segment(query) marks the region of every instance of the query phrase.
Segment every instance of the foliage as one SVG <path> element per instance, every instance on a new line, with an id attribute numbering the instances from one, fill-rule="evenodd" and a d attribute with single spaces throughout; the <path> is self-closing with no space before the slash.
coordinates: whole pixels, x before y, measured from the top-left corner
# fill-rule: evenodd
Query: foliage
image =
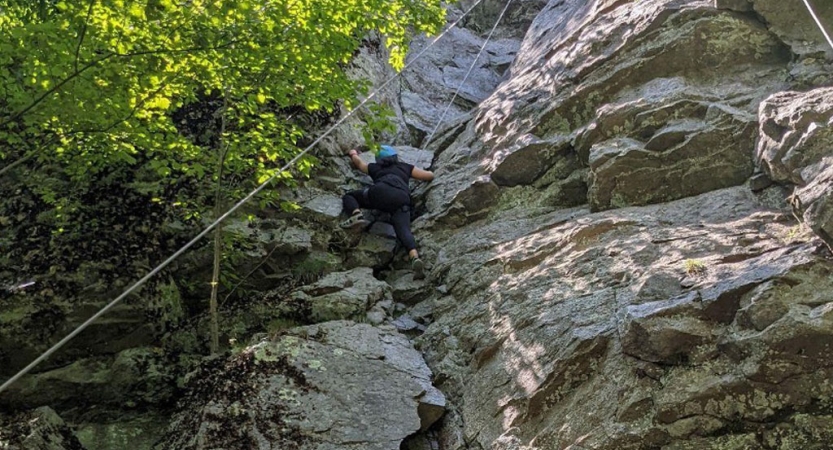
<path id="1" fill-rule="evenodd" d="M 437 2 L 412 1 L 272 0 L 196 0 L 182 3 L 172 0 L 63 0 L 45 7 L 45 3 L 7 2 L 0 18 L 0 83 L 5 91 L 0 104 L 0 140 L 13 150 L 2 156 L 21 157 L 21 148 L 34 147 L 40 160 L 60 160 L 73 181 L 81 181 L 114 165 L 140 163 L 160 177 L 173 181 L 182 176 L 203 177 L 213 170 L 216 156 L 196 145 L 173 119 L 172 111 L 217 98 L 224 90 L 234 100 L 228 109 L 230 150 L 226 169 L 233 173 L 250 173 L 261 181 L 274 173 L 276 163 L 292 157 L 301 131 L 283 119 L 281 109 L 302 105 L 307 110 L 333 111 L 339 98 L 350 104 L 356 89 L 341 69 L 360 45 L 362 36 L 375 29 L 386 35 L 394 65 L 401 67 L 409 27 L 428 32 L 435 31 L 442 13 Z M 298 170 L 308 176 L 314 159 L 307 158 L 299 162 Z M 43 197 L 52 201 L 60 195 L 46 188 Z"/>
<path id="2" fill-rule="evenodd" d="M 365 119 L 366 126 L 362 129 L 362 133 L 364 141 L 370 143 L 377 142 L 384 132 L 392 133 L 396 131 L 395 127 L 390 119 L 396 116 L 391 107 L 386 105 L 374 104 L 368 104 L 368 109 L 370 113 Z"/>
<path id="3" fill-rule="evenodd" d="M 401 69 L 409 36 L 415 32 L 436 32 L 445 12 L 435 0 L 0 0 L 0 171 L 25 161 L 20 190 L 35 195 L 37 216 L 22 214 L 4 217 L 10 227 L 22 227 L 31 219 L 58 235 L 72 231 L 88 236 L 98 228 L 86 211 L 100 199 L 89 196 L 101 183 L 117 187 L 122 196 L 142 198 L 165 219 L 197 223 L 213 204 L 208 186 L 217 182 L 220 141 L 227 151 L 222 180 L 228 195 L 237 196 L 275 174 L 282 182 L 293 183 L 291 173 L 277 173 L 279 167 L 298 153 L 298 143 L 305 133 L 296 116 L 335 113 L 340 105 L 350 108 L 366 87 L 349 80 L 343 70 L 366 36 L 380 33 L 391 50 L 391 63 Z M 297 163 L 297 173 L 309 177 L 316 158 L 307 155 Z M 221 113 L 229 124 L 221 137 L 219 127 Z"/>

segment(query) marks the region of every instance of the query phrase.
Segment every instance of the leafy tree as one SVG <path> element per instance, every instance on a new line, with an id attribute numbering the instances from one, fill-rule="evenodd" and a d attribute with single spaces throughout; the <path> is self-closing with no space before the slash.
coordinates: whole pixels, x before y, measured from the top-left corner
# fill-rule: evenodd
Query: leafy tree
<path id="1" fill-rule="evenodd" d="M 61 161 L 72 180 L 84 182 L 92 174 L 120 165 L 141 163 L 171 182 L 181 176 L 203 177 L 215 165 L 216 153 L 203 151 L 174 121 L 172 112 L 188 105 L 227 94 L 232 101 L 226 111 L 229 116 L 227 168 L 232 173 L 251 171 L 261 180 L 272 174 L 275 164 L 292 156 L 301 130 L 282 120 L 281 109 L 302 106 L 309 111 L 332 111 L 339 99 L 350 105 L 357 89 L 342 71 L 366 34 L 376 29 L 385 34 L 395 68 L 402 66 L 408 31 L 434 32 L 443 14 L 438 1 L 420 0 L 189 0 L 65 0 L 54 3 L 43 0 L 39 2 L 6 2 L 0 21 L 0 85 L 4 91 L 0 103 L 0 141 L 8 145 L 2 156 L 7 160 L 30 157 L 43 161 Z M 303 173 L 309 173 L 311 159 L 298 166 Z"/>
<path id="2" fill-rule="evenodd" d="M 16 172 L 20 190 L 36 194 L 39 204 L 14 206 L 22 213 L 0 217 L 6 226 L 21 227 L 31 220 L 49 226 L 53 242 L 73 230 L 88 237 L 102 227 L 104 219 L 84 213 L 104 190 L 141 195 L 160 219 L 174 214 L 185 220 L 195 219 L 218 203 L 208 186 L 224 183 L 230 196 L 270 177 L 299 151 L 297 144 L 307 130 L 289 118 L 295 113 L 332 115 L 341 103 L 349 108 L 366 86 L 350 81 L 343 70 L 368 34 L 379 33 L 390 50 L 392 66 L 401 69 L 411 34 L 437 32 L 445 13 L 437 0 L 0 0 L 0 178 Z M 298 162 L 297 172 L 308 177 L 316 159 L 309 155 Z M 29 207 L 40 210 L 36 218 L 24 211 Z M 292 175 L 284 172 L 278 178 L 291 183 Z"/>

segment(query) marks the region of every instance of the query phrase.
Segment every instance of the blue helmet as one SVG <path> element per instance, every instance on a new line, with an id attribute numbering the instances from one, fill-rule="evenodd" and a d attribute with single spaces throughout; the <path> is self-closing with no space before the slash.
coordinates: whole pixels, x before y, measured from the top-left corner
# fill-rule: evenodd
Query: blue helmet
<path id="1" fill-rule="evenodd" d="M 376 155 L 376 162 L 385 165 L 391 164 L 395 164 L 398 160 L 397 154 L 396 150 L 392 147 L 387 145 L 381 145 L 380 149 Z"/>

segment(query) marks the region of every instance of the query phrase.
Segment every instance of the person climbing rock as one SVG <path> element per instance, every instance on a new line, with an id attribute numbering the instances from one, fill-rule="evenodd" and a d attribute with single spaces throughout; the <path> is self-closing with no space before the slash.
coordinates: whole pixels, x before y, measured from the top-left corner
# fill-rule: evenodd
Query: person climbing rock
<path id="1" fill-rule="evenodd" d="M 356 168 L 371 177 L 374 182 L 372 186 L 348 192 L 342 199 L 345 213 L 350 217 L 340 224 L 341 228 L 356 229 L 363 229 L 370 223 L 363 218 L 362 208 L 378 210 L 389 213 L 398 240 L 407 249 L 411 265 L 414 272 L 414 279 L 424 279 L 425 264 L 419 257 L 415 240 L 410 228 L 410 216 L 411 204 L 409 184 L 409 178 L 429 182 L 434 178 L 433 173 L 399 161 L 396 150 L 388 145 L 382 145 L 380 150 L 376 155 L 376 162 L 367 164 L 358 156 L 359 152 L 355 149 L 349 150 L 349 157 Z"/>

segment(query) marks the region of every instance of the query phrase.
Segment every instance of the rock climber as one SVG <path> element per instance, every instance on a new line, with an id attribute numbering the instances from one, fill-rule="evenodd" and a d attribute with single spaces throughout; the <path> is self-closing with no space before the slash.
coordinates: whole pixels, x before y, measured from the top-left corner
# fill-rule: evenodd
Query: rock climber
<path id="1" fill-rule="evenodd" d="M 390 214 L 392 223 L 398 240 L 407 250 L 415 280 L 424 278 L 425 263 L 419 258 L 415 240 L 410 228 L 410 218 L 411 202 L 409 184 L 409 178 L 429 182 L 434 178 L 433 173 L 404 162 L 399 161 L 396 149 L 387 145 L 382 145 L 376 156 L 376 162 L 367 164 L 359 156 L 358 150 L 352 148 L 349 152 L 349 157 L 356 168 L 371 177 L 374 182 L 372 186 L 348 192 L 342 199 L 345 213 L 350 217 L 340 224 L 341 228 L 362 229 L 370 223 L 364 219 L 361 208 L 376 209 Z"/>

